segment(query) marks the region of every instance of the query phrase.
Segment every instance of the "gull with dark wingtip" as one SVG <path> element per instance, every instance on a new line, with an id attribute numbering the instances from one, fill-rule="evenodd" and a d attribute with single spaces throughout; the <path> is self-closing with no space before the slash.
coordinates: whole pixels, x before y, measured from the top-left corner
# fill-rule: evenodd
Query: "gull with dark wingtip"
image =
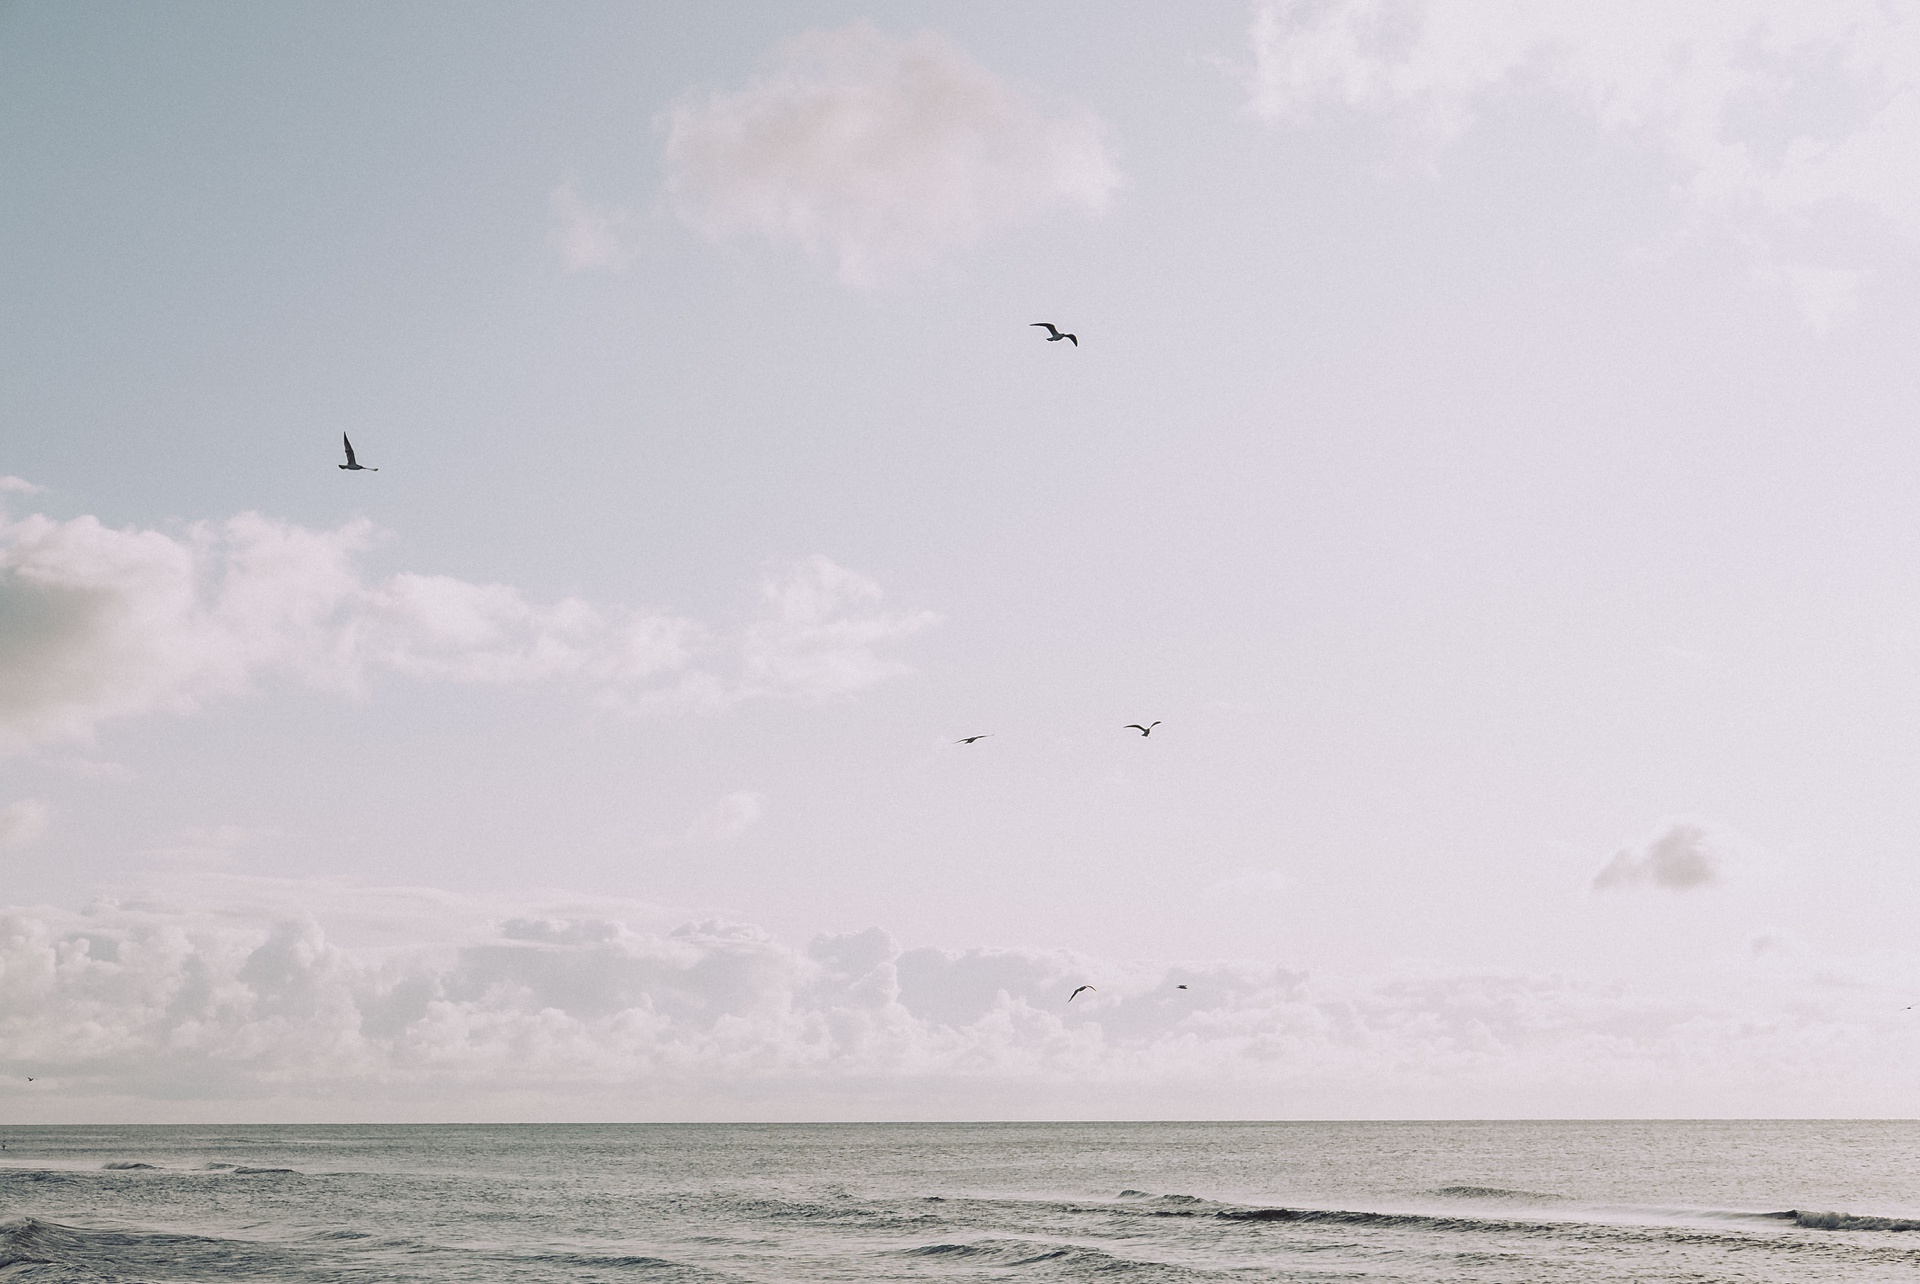
<path id="1" fill-rule="evenodd" d="M 1078 343 L 1076 334 L 1061 332 L 1053 323 L 1040 322 L 1029 324 L 1033 327 L 1042 327 L 1049 330 L 1048 342 L 1057 342 L 1063 339 L 1070 341 L 1077 349 Z"/>
<path id="2" fill-rule="evenodd" d="M 1134 729 L 1139 731 L 1143 737 L 1150 736 L 1152 729 L 1160 725 L 1160 721 L 1157 720 L 1152 723 L 1144 726 L 1140 724 L 1128 724 L 1124 729 Z"/>
<path id="3" fill-rule="evenodd" d="M 970 744 L 974 743 L 980 739 L 989 738 L 996 733 L 984 733 L 982 734 L 963 738 L 954 742 L 956 744 Z"/>
<path id="4" fill-rule="evenodd" d="M 1079 993 L 1087 991 L 1095 991 L 1097 988 L 1090 985 L 1081 985 L 1070 994 L 1068 1002 L 1072 1002 L 1074 998 L 1076 998 Z"/>
<path id="5" fill-rule="evenodd" d="M 347 435 L 343 432 L 343 441 L 347 462 L 336 467 L 343 470 L 366 471 L 378 471 L 378 469 L 360 465 L 357 461 L 354 450 Z"/>

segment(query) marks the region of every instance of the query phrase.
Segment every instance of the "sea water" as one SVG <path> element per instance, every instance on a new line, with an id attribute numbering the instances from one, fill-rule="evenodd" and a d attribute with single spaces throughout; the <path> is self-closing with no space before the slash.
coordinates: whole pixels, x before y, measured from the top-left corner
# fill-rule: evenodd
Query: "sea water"
<path id="1" fill-rule="evenodd" d="M 0 1281 L 868 1281 L 1559 1281 L 1818 1282 L 1920 1281 L 1920 1125 L 1913 1122 L 1701 1122 L 1143 1123 L 1114 1124 L 88 1127 L 0 1128 Z"/>

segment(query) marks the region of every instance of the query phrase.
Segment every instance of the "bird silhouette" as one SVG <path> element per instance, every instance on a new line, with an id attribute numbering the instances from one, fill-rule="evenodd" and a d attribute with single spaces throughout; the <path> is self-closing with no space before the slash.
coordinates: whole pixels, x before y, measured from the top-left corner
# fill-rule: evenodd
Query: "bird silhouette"
<path id="1" fill-rule="evenodd" d="M 1135 729 L 1140 731 L 1143 737 L 1150 736 L 1152 729 L 1161 723 L 1157 719 L 1154 723 L 1144 726 L 1140 724 L 1127 724 L 1126 729 Z"/>
<path id="2" fill-rule="evenodd" d="M 347 462 L 337 466 L 343 470 L 368 471 L 377 471 L 379 469 L 358 465 L 353 448 L 345 433 L 343 433 L 343 440 Z"/>
<path id="3" fill-rule="evenodd" d="M 1062 332 L 1052 323 L 1029 323 L 1034 327 L 1042 327 L 1049 330 L 1048 342 L 1057 342 L 1063 339 L 1071 341 L 1077 349 L 1078 343 L 1076 334 Z"/>
<path id="4" fill-rule="evenodd" d="M 963 738 L 954 742 L 956 744 L 971 744 L 980 739 L 989 738 L 995 733 L 984 733 L 982 734 Z"/>
<path id="5" fill-rule="evenodd" d="M 1084 991 L 1095 991 L 1097 988 L 1090 985 L 1082 985 L 1074 990 L 1070 995 L 1068 1001 L 1071 1002 L 1080 993 Z"/>
<path id="6" fill-rule="evenodd" d="M 1180 984 L 1175 987 L 1180 990 L 1188 990 L 1189 986 L 1185 984 Z"/>

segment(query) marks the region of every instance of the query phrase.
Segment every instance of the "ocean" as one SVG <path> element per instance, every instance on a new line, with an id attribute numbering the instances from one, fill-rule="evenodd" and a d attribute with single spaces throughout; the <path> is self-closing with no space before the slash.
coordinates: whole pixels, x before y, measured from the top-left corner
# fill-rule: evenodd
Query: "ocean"
<path id="1" fill-rule="evenodd" d="M 661 1281 L 1413 1281 L 1854 1284 L 1920 1281 L 1920 1122 L 1655 1122 L 1132 1123 L 824 1125 L 0 1126 L 0 1279 L 8 1282 L 257 1281 Z"/>

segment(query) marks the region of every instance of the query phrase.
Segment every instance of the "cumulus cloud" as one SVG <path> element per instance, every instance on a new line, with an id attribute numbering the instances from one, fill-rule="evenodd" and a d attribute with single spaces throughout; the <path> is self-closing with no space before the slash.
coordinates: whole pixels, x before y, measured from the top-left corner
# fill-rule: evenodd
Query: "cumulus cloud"
<path id="1" fill-rule="evenodd" d="M 630 266 L 634 257 L 634 228 L 631 214 L 624 209 L 591 202 L 583 198 L 570 183 L 564 183 L 554 189 L 549 198 L 553 247 L 564 265 L 571 273 L 596 269 L 620 272 Z"/>
<path id="2" fill-rule="evenodd" d="M 1644 845 L 1618 849 L 1593 880 L 1593 890 L 1603 891 L 1645 887 L 1684 892 L 1717 884 L 1728 843 L 1702 824 L 1679 820 L 1665 827 Z"/>
<path id="3" fill-rule="evenodd" d="M 410 573 L 370 579 L 357 564 L 375 538 L 366 521 L 321 531 L 244 513 L 223 523 L 199 523 L 178 536 L 155 530 L 111 530 L 93 518 L 0 520 L 0 747 L 17 748 L 53 739 L 87 737 L 102 720 L 160 710 L 188 712 L 209 698 L 237 694 L 270 674 L 345 691 L 362 690 L 372 674 L 389 671 L 421 680 L 484 684 L 550 682 L 575 686 L 605 704 L 629 707 L 675 702 L 717 707 L 754 697 L 818 699 L 856 690 L 902 671 L 877 650 L 929 625 L 933 615 L 885 613 L 876 584 L 819 556 L 770 573 L 761 587 L 768 614 L 739 629 L 716 629 L 674 615 L 567 599 L 531 602 L 515 587 Z"/>
<path id="4" fill-rule="evenodd" d="M 0 846 L 11 847 L 25 846 L 35 841 L 45 832 L 50 814 L 49 808 L 43 803 L 36 800 L 19 800 L 0 810 Z"/>
<path id="5" fill-rule="evenodd" d="M 1811 324 L 1828 326 L 1850 307 L 1859 265 L 1812 260 L 1809 242 L 1829 256 L 1846 225 L 1834 216 L 1861 212 L 1911 245 L 1920 238 L 1920 183 L 1914 183 L 1909 159 L 1920 146 L 1920 26 L 1911 7 L 1856 0 L 1810 5 L 1791 0 L 1684 0 L 1651 9 L 1556 0 L 1265 0 L 1253 21 L 1252 108 L 1271 121 L 1300 121 L 1329 103 L 1395 120 L 1427 148 L 1445 147 L 1501 97 L 1543 91 L 1571 104 L 1616 138 L 1657 150 L 1673 163 L 1686 200 L 1756 254 L 1757 273 L 1793 293 Z"/>
<path id="6" fill-rule="evenodd" d="M 0 494 L 10 493 L 31 495 L 44 493 L 46 488 L 12 475 L 0 476 Z"/>
<path id="7" fill-rule="evenodd" d="M 897 41 L 862 23 L 835 31 L 809 33 L 782 46 L 763 73 L 741 90 L 683 102 L 664 113 L 669 192 L 683 219 L 716 240 L 751 233 L 835 258 L 843 281 L 867 285 L 898 269 L 923 265 L 994 230 L 1064 206 L 1098 214 L 1121 180 L 1096 117 L 1081 109 L 1049 114 L 943 37 L 928 34 Z"/>
<path id="8" fill-rule="evenodd" d="M 1112 1110 L 1118 1101 L 1152 1117 L 1199 1113 L 1633 1112 L 1712 1100 L 1717 1112 L 1905 1100 L 1914 1031 L 1888 1017 L 1898 978 L 1813 993 L 1779 969 L 1680 998 L 1623 986 L 1519 975 L 1442 975 L 1363 983 L 1315 983 L 1297 969 L 1243 960 L 1180 964 L 1102 960 L 1055 948 L 904 948 L 881 928 L 820 936 L 798 949 L 740 922 L 673 917 L 641 905 L 530 897 L 499 905 L 426 889 L 353 887 L 204 875 L 70 910 L 0 908 L 0 1068 L 42 1080 L 37 1102 L 113 1097 L 160 1101 L 335 1101 L 348 1113 L 385 1099 L 458 1112 L 509 1099 L 519 1111 L 566 1113 L 569 1099 L 641 1117 L 741 1114 L 997 1114 L 1010 1102 Z M 1066 993 L 1091 977 L 1101 988 L 1069 1009 Z"/>

